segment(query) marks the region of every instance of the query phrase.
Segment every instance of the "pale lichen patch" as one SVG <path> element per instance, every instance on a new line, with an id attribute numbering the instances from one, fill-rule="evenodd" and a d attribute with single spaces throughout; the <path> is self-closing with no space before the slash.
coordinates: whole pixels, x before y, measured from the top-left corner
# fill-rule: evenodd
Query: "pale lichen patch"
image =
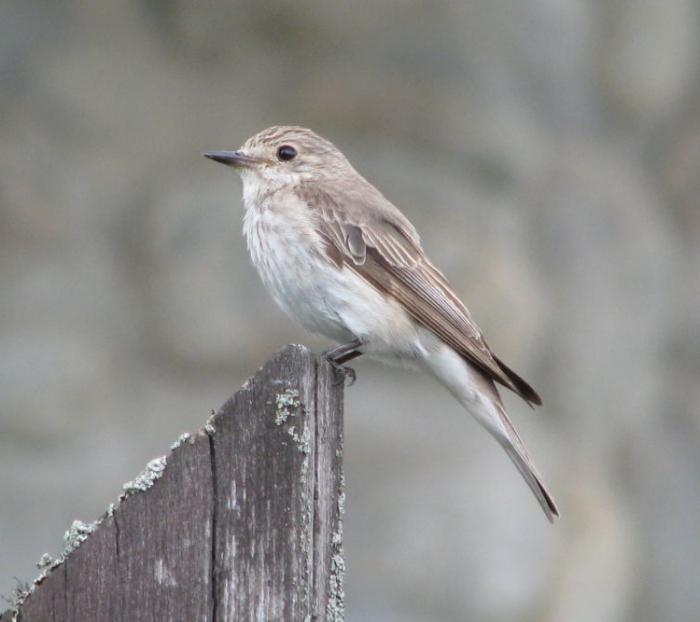
<path id="1" fill-rule="evenodd" d="M 275 422 L 278 426 L 284 424 L 290 416 L 294 416 L 297 412 L 301 404 L 299 397 L 299 391 L 295 389 L 288 389 L 276 396 L 276 403 Z"/>
<path id="2" fill-rule="evenodd" d="M 13 612 L 12 622 L 16 622 L 18 619 L 18 614 L 19 608 L 34 589 L 35 585 L 34 584 L 30 585 L 25 582 L 18 582 L 17 584 L 13 589 L 8 599 L 6 599 L 9 603 Z"/>
<path id="3" fill-rule="evenodd" d="M 288 433 L 295 442 L 298 450 L 305 455 L 309 454 L 311 450 L 311 446 L 310 431 L 306 422 L 303 426 L 301 433 L 297 432 L 294 426 L 289 427 Z"/>
<path id="4" fill-rule="evenodd" d="M 12 599 L 13 620 L 18 619 L 20 607 L 37 586 L 43 582 L 53 570 L 65 562 L 69 555 L 84 543 L 88 538 L 106 518 L 112 518 L 116 509 L 122 501 L 136 493 L 148 490 L 163 475 L 167 460 L 166 456 L 152 459 L 143 471 L 133 480 L 123 485 L 123 492 L 116 503 L 110 503 L 105 513 L 96 521 L 91 523 L 75 520 L 64 535 L 64 548 L 60 555 L 54 558 L 46 552 L 37 563 L 40 573 L 31 584 L 20 584 L 13 590 Z M 185 433 L 170 447 L 174 449 L 189 439 L 190 435 Z M 167 582 L 169 578 L 163 573 L 163 580 Z"/>
<path id="5" fill-rule="evenodd" d="M 204 430 L 205 432 L 208 436 L 212 436 L 216 433 L 216 429 L 213 423 L 214 421 L 215 415 L 213 412 L 212 414 L 209 418 L 204 426 Z"/>
<path id="6" fill-rule="evenodd" d="M 85 523 L 76 519 L 64 535 L 64 549 L 58 557 L 54 558 L 47 553 L 43 554 L 36 564 L 40 573 L 31 584 L 25 583 L 20 583 L 15 587 L 11 596 L 11 603 L 13 614 L 13 621 L 18 621 L 19 609 L 32 592 L 41 584 L 54 569 L 62 564 L 72 552 L 78 548 L 98 526 L 103 521 L 101 519 L 92 523 Z"/>
<path id="7" fill-rule="evenodd" d="M 332 551 L 329 585 L 329 598 L 326 610 L 326 619 L 331 622 L 341 622 L 344 618 L 344 600 L 345 596 L 344 589 L 345 562 L 343 555 L 343 517 L 345 510 L 345 483 L 344 474 L 341 473 L 339 484 L 339 492 L 337 504 L 337 519 L 336 528 L 331 537 Z"/>
<path id="8" fill-rule="evenodd" d="M 214 423 L 217 414 L 215 410 L 211 408 L 210 415 L 205 424 L 203 429 L 206 434 L 211 437 L 215 434 L 216 430 Z"/>
<path id="9" fill-rule="evenodd" d="M 296 417 L 303 414 L 303 406 L 300 400 L 298 389 L 288 389 L 283 392 L 276 395 L 275 401 L 276 405 L 275 416 L 275 421 L 276 425 L 281 426 L 288 422 L 291 417 Z M 287 433 L 294 441 L 299 451 L 306 455 L 310 454 L 311 446 L 310 432 L 307 424 L 304 421 L 300 432 L 297 425 L 290 425 L 287 429 Z"/>
<path id="10" fill-rule="evenodd" d="M 294 441 L 296 447 L 303 456 L 300 466 L 301 499 L 303 507 L 301 544 L 304 561 L 302 576 L 304 587 L 304 598 L 309 599 L 309 579 L 312 573 L 312 549 L 311 545 L 313 497 L 308 495 L 308 484 L 310 464 L 311 442 L 311 435 L 308 424 L 304 416 L 304 407 L 300 399 L 299 390 L 288 388 L 275 396 L 275 424 L 279 426 L 285 426 L 287 435 Z"/>
<path id="11" fill-rule="evenodd" d="M 56 561 L 50 554 L 44 553 L 38 561 L 37 560 L 36 566 L 38 570 L 43 570 L 52 566 Z"/>
<path id="12" fill-rule="evenodd" d="M 337 554 L 332 557 L 331 564 L 329 599 L 326 610 L 326 619 L 330 622 L 342 622 L 344 619 L 344 597 L 345 599 L 344 587 L 345 563 L 342 554 Z"/>
<path id="13" fill-rule="evenodd" d="M 345 504 L 346 500 L 345 485 L 345 479 L 344 474 L 341 474 L 340 479 L 338 505 L 339 519 L 342 523 L 342 518 L 345 513 Z"/>
<path id="14" fill-rule="evenodd" d="M 152 487 L 157 480 L 161 477 L 165 469 L 167 459 L 165 455 L 152 460 L 147 464 L 145 469 L 133 480 L 124 484 L 123 487 L 124 492 L 122 497 L 126 498 L 136 493 L 145 491 Z"/>
<path id="15" fill-rule="evenodd" d="M 293 439 L 299 451 L 305 455 L 309 454 L 311 450 L 311 445 L 310 432 L 308 426 L 304 424 L 301 432 L 297 432 L 297 428 L 294 426 L 290 426 L 287 431 L 288 435 Z"/>
<path id="16" fill-rule="evenodd" d="M 170 446 L 170 449 L 174 451 L 175 450 L 191 438 L 191 434 L 187 432 L 181 434 L 179 438 Z"/>
<path id="17" fill-rule="evenodd" d="M 101 522 L 101 520 L 91 523 L 85 523 L 79 520 L 74 520 L 70 528 L 64 533 L 64 549 L 61 556 L 63 561 L 86 540 L 87 540 L 89 536 L 97 527 Z"/>

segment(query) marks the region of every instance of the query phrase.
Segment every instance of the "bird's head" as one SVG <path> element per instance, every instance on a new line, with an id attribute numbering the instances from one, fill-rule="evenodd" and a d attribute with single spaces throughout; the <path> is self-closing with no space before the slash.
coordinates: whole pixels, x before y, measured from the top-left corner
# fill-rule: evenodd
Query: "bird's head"
<path id="1" fill-rule="evenodd" d="M 234 168 L 240 173 L 244 183 L 249 182 L 260 183 L 275 187 L 311 180 L 332 179 L 344 175 L 353 170 L 344 155 L 330 142 L 308 129 L 295 126 L 272 126 L 250 137 L 237 151 L 213 151 L 202 154 L 213 160 Z"/>

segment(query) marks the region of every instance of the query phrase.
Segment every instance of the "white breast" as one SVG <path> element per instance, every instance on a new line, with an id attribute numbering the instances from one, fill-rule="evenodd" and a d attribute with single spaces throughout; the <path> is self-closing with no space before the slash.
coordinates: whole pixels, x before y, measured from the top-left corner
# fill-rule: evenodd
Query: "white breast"
<path id="1" fill-rule="evenodd" d="M 380 352 L 399 350 L 414 352 L 417 339 L 415 326 L 397 302 L 387 299 L 348 268 L 339 269 L 326 258 L 323 243 L 316 230 L 312 211 L 293 194 L 283 190 L 261 196 L 254 184 L 244 184 L 244 202 L 246 207 L 243 228 L 251 258 L 264 284 L 280 307 L 289 315 L 309 330 L 340 342 L 347 342 L 358 336 L 371 344 L 369 349 Z"/>
<path id="2" fill-rule="evenodd" d="M 318 255 L 323 248 L 322 243 L 308 215 L 308 209 L 291 194 L 283 191 L 246 206 L 243 229 L 252 261 L 259 273 L 264 284 L 279 306 L 289 315 L 309 330 L 337 339 L 343 339 L 351 337 L 344 329 L 342 321 L 329 304 L 327 286 L 337 270 Z"/>

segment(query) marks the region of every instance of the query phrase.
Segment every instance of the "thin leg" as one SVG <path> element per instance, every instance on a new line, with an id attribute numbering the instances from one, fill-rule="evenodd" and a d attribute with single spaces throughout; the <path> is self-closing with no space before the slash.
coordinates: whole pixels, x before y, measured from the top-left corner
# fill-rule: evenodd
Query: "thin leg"
<path id="1" fill-rule="evenodd" d="M 361 355 L 362 353 L 359 349 L 362 345 L 362 343 L 358 338 L 348 343 L 339 345 L 322 353 L 326 359 L 331 359 L 335 362 L 341 363 Z"/>
<path id="2" fill-rule="evenodd" d="M 351 352 L 344 356 L 340 357 L 336 359 L 336 362 L 343 364 L 348 361 L 352 360 L 362 355 L 362 352 L 358 350 L 354 350 L 356 351 Z"/>
<path id="3" fill-rule="evenodd" d="M 356 379 L 356 373 L 353 369 L 344 365 L 344 363 L 361 355 L 363 353 L 358 349 L 363 345 L 358 338 L 346 344 L 342 344 L 324 352 L 323 355 L 333 367 L 337 374 L 341 376 L 343 382 L 345 378 L 351 378 L 348 386 L 352 386 Z"/>

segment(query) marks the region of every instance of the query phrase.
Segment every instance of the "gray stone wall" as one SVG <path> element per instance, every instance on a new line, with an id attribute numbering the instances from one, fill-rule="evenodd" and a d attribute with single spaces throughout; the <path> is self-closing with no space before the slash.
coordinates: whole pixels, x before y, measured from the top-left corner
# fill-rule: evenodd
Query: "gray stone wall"
<path id="1" fill-rule="evenodd" d="M 423 378 L 360 360 L 357 384 L 347 393 L 347 604 L 349 620 L 404 621 L 482 620 L 617 621 L 693 620 L 700 606 L 700 115 L 700 2 L 689 0 L 398 2 L 367 3 L 152 1 L 70 3 L 5 0 L 0 8 L 0 591 L 9 595 L 16 577 L 31 579 L 40 554 L 60 550 L 62 533 L 74 518 L 94 520 L 150 457 L 164 453 L 181 432 L 194 429 L 273 351 L 290 340 L 323 348 L 273 308 L 249 265 L 240 231 L 240 186 L 236 177 L 200 157 L 201 150 L 236 147 L 250 134 L 270 124 L 299 122 L 327 136 L 416 223 L 429 253 L 451 279 L 496 350 L 540 390 L 546 405 L 535 413 L 512 398 L 506 402 L 561 505 L 563 519 L 551 528 L 500 450 L 438 386 Z"/>

